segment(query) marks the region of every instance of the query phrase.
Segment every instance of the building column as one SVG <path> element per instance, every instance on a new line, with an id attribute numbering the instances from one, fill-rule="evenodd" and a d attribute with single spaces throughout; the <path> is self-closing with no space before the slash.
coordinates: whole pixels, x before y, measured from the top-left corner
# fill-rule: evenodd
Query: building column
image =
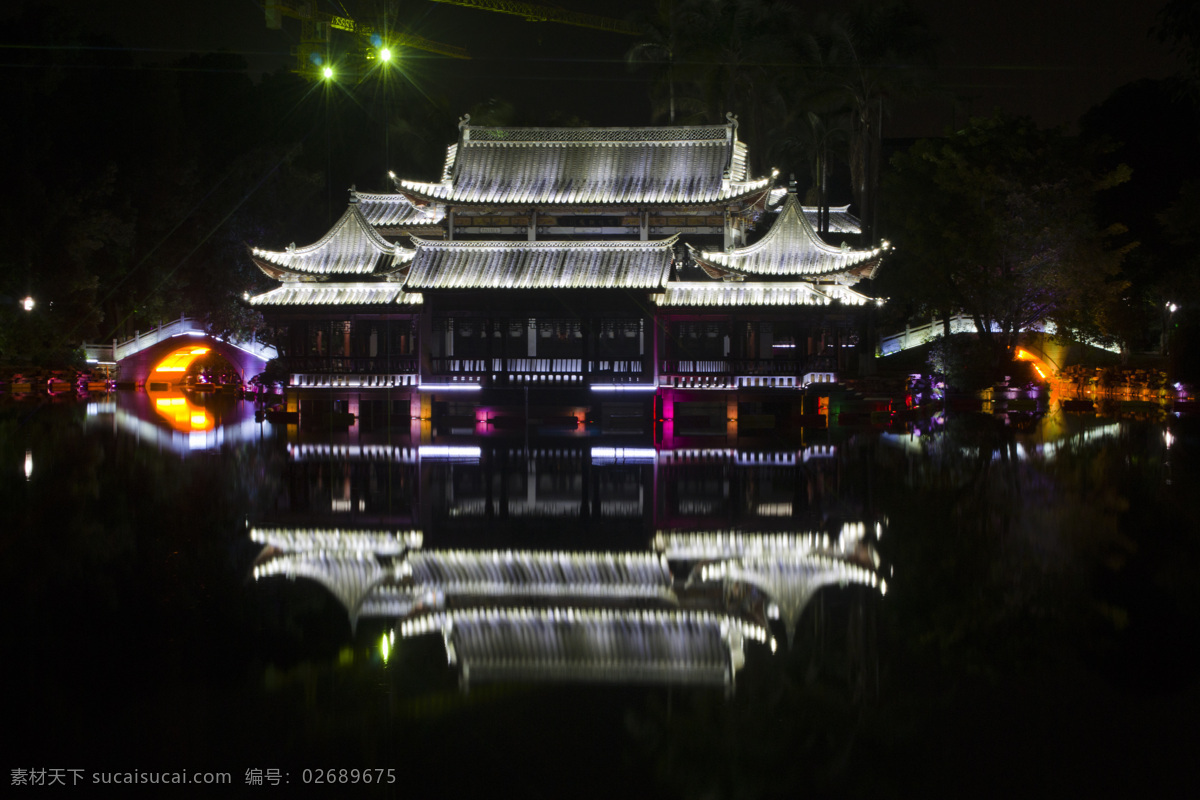
<path id="1" fill-rule="evenodd" d="M 582 336 L 582 345 L 581 370 L 583 377 L 583 384 L 585 388 L 591 385 L 591 360 L 595 351 L 593 340 L 593 328 L 591 316 L 584 316 L 580 321 Z"/>

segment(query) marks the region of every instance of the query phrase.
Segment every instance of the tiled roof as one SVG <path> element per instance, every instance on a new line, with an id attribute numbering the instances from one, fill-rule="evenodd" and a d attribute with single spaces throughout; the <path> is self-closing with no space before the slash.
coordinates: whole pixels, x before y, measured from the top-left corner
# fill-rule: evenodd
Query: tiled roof
<path id="1" fill-rule="evenodd" d="M 724 252 L 690 250 L 696 261 L 722 271 L 748 276 L 809 277 L 831 277 L 878 259 L 884 251 L 880 249 L 862 250 L 829 245 L 821 240 L 803 213 L 795 195 L 789 195 L 778 217 L 766 235 L 756 243 Z"/>
<path id="2" fill-rule="evenodd" d="M 422 294 L 405 292 L 402 284 L 394 282 L 323 283 L 303 282 L 287 282 L 275 289 L 250 298 L 249 303 L 254 306 L 308 306 L 331 305 L 414 305 L 423 303 Z"/>
<path id="3" fill-rule="evenodd" d="M 829 234 L 861 234 L 861 221 L 849 212 L 849 204 L 840 206 L 830 206 Z M 767 211 L 777 211 L 788 195 L 788 189 L 784 187 L 777 187 L 770 191 L 767 206 Z M 803 205 L 801 209 L 815 231 L 818 226 L 818 217 L 820 207 Z"/>
<path id="4" fill-rule="evenodd" d="M 392 228 L 437 225 L 444 217 L 444 211 L 440 208 L 418 209 L 405 195 L 392 193 L 384 194 L 374 194 L 354 192 L 353 196 L 357 199 L 357 205 L 364 218 L 375 228 Z"/>
<path id="5" fill-rule="evenodd" d="M 397 189 L 432 201 L 495 205 L 596 204 L 684 204 L 725 202 L 769 189 L 772 178 L 748 179 L 745 146 L 736 139 L 736 122 L 722 125 L 642 128 L 500 128 L 460 125 L 460 141 L 449 149 L 442 182 L 397 181 Z"/>
<path id="6" fill-rule="evenodd" d="M 723 282 L 673 282 L 667 284 L 663 293 L 654 295 L 655 302 L 660 306 L 781 306 L 826 305 L 836 301 L 852 305 L 862 305 L 869 299 L 841 284 L 815 284 L 802 281 L 765 283 L 749 282 Z"/>
<path id="7" fill-rule="evenodd" d="M 280 280 L 289 275 L 312 276 L 381 274 L 394 270 L 411 258 L 411 253 L 387 240 L 374 229 L 355 203 L 351 203 L 347 210 L 334 226 L 316 243 L 302 247 L 289 246 L 285 251 L 270 251 L 258 248 L 250 248 L 253 258 L 267 274 Z"/>
<path id="8" fill-rule="evenodd" d="M 583 288 L 660 289 L 668 277 L 676 237 L 655 241 L 547 241 L 525 242 L 499 241 L 433 241 L 412 237 L 417 249 L 405 285 L 409 289 L 453 289 L 496 288 L 500 289 Z"/>

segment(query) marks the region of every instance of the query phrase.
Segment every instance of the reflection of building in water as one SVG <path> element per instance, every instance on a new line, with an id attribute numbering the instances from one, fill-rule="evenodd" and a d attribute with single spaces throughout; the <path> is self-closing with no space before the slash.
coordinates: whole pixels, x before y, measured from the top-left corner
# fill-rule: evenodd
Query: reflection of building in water
<path id="1" fill-rule="evenodd" d="M 451 547 L 490 546 L 584 549 L 641 547 L 657 528 L 784 530 L 814 526 L 831 517 L 861 516 L 861 508 L 847 504 L 840 491 L 842 467 L 831 444 L 771 452 L 756 452 L 725 448 L 685 450 L 575 446 L 520 448 L 486 443 L 481 447 L 442 448 L 377 445 L 289 445 L 288 494 L 280 511 L 296 515 L 290 522 L 312 524 L 315 517 L 333 526 L 410 526 L 437 533 L 438 545 Z M 561 538 L 569 532 L 577 537 L 565 544 Z"/>
<path id="2" fill-rule="evenodd" d="M 252 529 L 250 538 L 264 546 L 253 571 L 257 580 L 275 575 L 310 578 L 323 584 L 347 610 L 353 623 L 368 616 L 387 619 L 402 639 L 440 632 L 449 663 L 459 665 L 461 683 L 496 681 L 569 681 L 733 686 L 735 675 L 744 663 L 746 640 L 776 647 L 769 618 L 781 618 L 789 640 L 808 600 L 823 586 L 857 584 L 883 589 L 873 542 L 883 528 L 845 522 L 831 537 L 829 530 L 764 534 L 662 531 L 655 535 L 650 550 L 638 552 L 579 552 L 523 550 L 425 550 L 420 532 L 288 529 Z"/>
<path id="3" fill-rule="evenodd" d="M 866 526 L 861 522 L 844 523 L 839 534 L 831 539 L 827 533 L 785 534 L 747 534 L 739 532 L 690 533 L 660 532 L 655 537 L 654 548 L 673 561 L 697 561 L 688 580 L 702 583 L 721 582 L 729 590 L 740 585 L 753 587 L 769 598 L 768 617 L 782 619 L 790 643 L 803 611 L 817 591 L 827 585 L 852 583 L 878 588 L 881 594 L 886 592 L 886 582 L 878 577 L 879 558 L 872 541 L 882 535 L 882 523 L 876 523 L 875 536 L 868 540 Z"/>

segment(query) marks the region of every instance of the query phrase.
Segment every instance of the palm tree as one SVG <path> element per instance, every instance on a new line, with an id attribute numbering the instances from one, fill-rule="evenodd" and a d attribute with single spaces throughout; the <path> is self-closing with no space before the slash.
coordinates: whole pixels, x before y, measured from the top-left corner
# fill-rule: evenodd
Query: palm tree
<path id="1" fill-rule="evenodd" d="M 793 73 L 801 108 L 818 116 L 820 130 L 829 131 L 843 120 L 849 134 L 846 140 L 853 187 L 862 222 L 864 241 L 873 242 L 877 239 L 876 189 L 878 185 L 883 122 L 889 101 L 912 94 L 927 84 L 926 69 L 932 62 L 934 40 L 922 17 L 901 0 L 891 0 L 883 3 L 861 3 L 836 16 L 819 18 L 812 31 L 798 40 L 800 58 Z M 825 148 L 830 140 L 826 135 L 814 137 Z M 805 117 L 804 124 L 811 128 L 817 123 Z M 824 163 L 828 153 L 822 152 L 818 158 Z"/>

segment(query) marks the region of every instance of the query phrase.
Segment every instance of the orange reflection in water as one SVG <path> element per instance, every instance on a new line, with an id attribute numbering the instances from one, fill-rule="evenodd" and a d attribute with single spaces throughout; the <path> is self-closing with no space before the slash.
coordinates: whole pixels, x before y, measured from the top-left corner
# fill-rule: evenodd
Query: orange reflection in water
<path id="1" fill-rule="evenodd" d="M 150 397 L 156 412 L 170 423 L 174 429 L 182 432 L 203 431 L 211 430 L 216 425 L 213 416 L 204 408 L 193 403 L 181 391 L 147 391 Z"/>

